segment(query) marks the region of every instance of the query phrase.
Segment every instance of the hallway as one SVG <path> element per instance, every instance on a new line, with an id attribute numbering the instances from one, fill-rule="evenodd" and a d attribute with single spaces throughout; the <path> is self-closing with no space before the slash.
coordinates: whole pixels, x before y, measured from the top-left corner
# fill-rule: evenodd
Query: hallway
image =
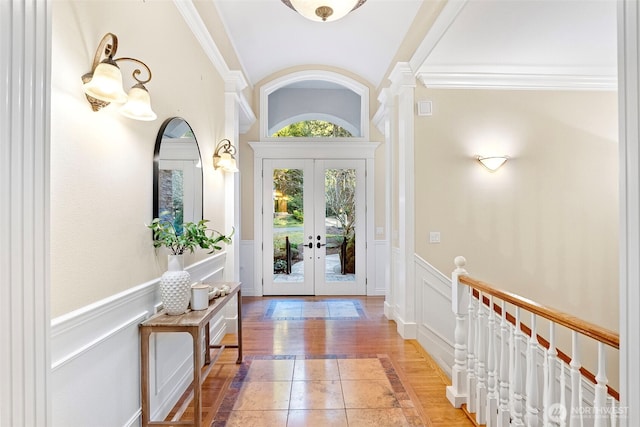
<path id="1" fill-rule="evenodd" d="M 226 349 L 212 369 L 203 386 L 204 426 L 306 426 L 472 426 L 462 412 L 451 407 L 445 396 L 446 377 L 415 340 L 404 341 L 397 333 L 395 324 L 383 316 L 383 298 L 375 297 L 324 298 L 320 297 L 243 297 L 243 327 L 244 361 L 242 365 L 235 365 L 236 349 Z M 166 420 L 191 419 L 192 415 L 187 393 Z M 236 336 L 228 335 L 224 340 L 234 341 Z"/>

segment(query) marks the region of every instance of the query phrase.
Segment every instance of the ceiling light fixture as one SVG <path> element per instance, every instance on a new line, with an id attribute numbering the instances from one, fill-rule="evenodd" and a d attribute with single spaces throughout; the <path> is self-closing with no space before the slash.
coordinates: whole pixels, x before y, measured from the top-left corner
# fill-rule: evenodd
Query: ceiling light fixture
<path id="1" fill-rule="evenodd" d="M 116 53 L 118 45 L 118 37 L 111 33 L 107 33 L 100 42 L 96 51 L 92 67 L 90 72 L 82 76 L 83 88 L 87 99 L 92 107 L 93 111 L 97 111 L 113 102 L 126 104 L 119 111 L 127 117 L 138 120 L 149 121 L 154 120 L 158 117 L 151 109 L 149 93 L 144 85 L 152 79 L 151 71 L 145 63 L 137 59 L 127 57 L 113 58 Z M 142 70 L 136 68 L 131 75 L 136 82 L 127 95 L 123 90 L 122 75 L 116 61 L 130 61 L 142 65 L 146 70 L 148 77 L 145 81 L 138 78 Z M 106 59 L 101 60 L 103 54 Z"/>
<path id="2" fill-rule="evenodd" d="M 214 169 L 220 168 L 224 171 L 234 173 L 239 171 L 236 164 L 236 160 L 234 156 L 236 153 L 236 149 L 228 139 L 222 139 L 217 145 L 214 154 L 213 159 Z"/>
<path id="3" fill-rule="evenodd" d="M 508 160 L 509 156 L 477 156 L 476 159 L 486 168 L 491 172 L 495 172 L 497 170 Z"/>
<path id="4" fill-rule="evenodd" d="M 283 3 L 306 18 L 318 22 L 328 22 L 335 21 L 342 18 L 352 11 L 358 8 L 364 4 L 367 0 L 282 0 Z"/>

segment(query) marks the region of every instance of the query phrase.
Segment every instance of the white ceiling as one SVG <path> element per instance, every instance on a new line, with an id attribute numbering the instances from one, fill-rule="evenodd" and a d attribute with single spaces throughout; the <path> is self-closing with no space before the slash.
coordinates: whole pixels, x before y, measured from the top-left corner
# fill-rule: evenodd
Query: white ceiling
<path id="1" fill-rule="evenodd" d="M 469 0 L 455 16 L 449 17 L 444 34 L 438 36 L 420 70 L 440 74 L 519 74 L 558 75 L 573 78 L 578 76 L 616 81 L 616 0 Z M 385 86 L 385 75 L 423 2 L 419 0 L 369 0 L 362 6 L 337 22 L 323 23 L 309 21 L 287 7 L 279 0 L 214 0 L 251 85 L 274 73 L 294 66 L 325 65 L 341 68 L 363 77 L 375 87 Z M 453 5 L 461 0 L 449 0 Z"/>
<path id="2" fill-rule="evenodd" d="M 375 86 L 380 84 L 386 71 L 405 36 L 421 4 L 422 0 L 368 0 L 365 4 L 342 19 L 334 22 L 313 22 L 296 13 L 279 0 L 215 0 L 216 5 L 251 85 L 278 71 L 300 65 L 326 65 L 340 68 L 361 76 Z"/>

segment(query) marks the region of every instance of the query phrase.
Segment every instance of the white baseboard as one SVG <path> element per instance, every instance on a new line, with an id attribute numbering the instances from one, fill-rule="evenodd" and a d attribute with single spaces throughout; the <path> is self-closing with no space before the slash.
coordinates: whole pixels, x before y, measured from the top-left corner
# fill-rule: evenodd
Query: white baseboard
<path id="1" fill-rule="evenodd" d="M 96 425 L 95 420 L 100 420 L 100 425 L 119 426 L 134 426 L 140 423 L 140 349 L 138 325 L 155 312 L 160 303 L 157 278 L 52 320 L 51 327 L 51 337 L 52 425 L 77 426 Z M 191 342 L 187 334 L 154 334 L 151 341 L 150 366 L 151 389 L 155 392 L 151 400 L 153 419 L 163 418 L 173 407 L 192 380 Z M 222 280 L 226 254 L 222 252 L 186 268 L 193 280 Z M 235 329 L 236 318 L 231 310 L 227 317 L 222 314 L 211 321 L 211 336 L 214 343 L 219 342 L 227 331 Z"/>
<path id="2" fill-rule="evenodd" d="M 400 316 L 396 314 L 394 318 L 397 326 L 397 331 L 403 339 L 417 339 L 417 324 L 414 322 L 407 322 L 403 320 Z"/>

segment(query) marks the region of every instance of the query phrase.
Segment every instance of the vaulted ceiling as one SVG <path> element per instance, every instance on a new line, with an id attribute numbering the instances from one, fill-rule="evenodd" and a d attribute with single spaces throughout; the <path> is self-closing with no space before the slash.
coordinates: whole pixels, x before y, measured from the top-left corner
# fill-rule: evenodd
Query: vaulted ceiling
<path id="1" fill-rule="evenodd" d="M 341 20 L 328 23 L 312 22 L 293 11 L 278 0 L 213 0 L 242 65 L 244 73 L 252 85 L 280 70 L 298 66 L 321 65 L 335 67 L 359 75 L 375 87 L 387 86 L 387 73 L 402 52 L 418 61 L 413 70 L 421 73 L 425 84 L 438 86 L 479 85 L 494 77 L 529 80 L 532 75 L 562 87 L 570 81 L 575 88 L 615 89 L 616 73 L 616 0 L 451 0 L 447 2 L 432 0 L 370 0 Z M 432 28 L 423 28 L 427 13 L 443 9 Z M 411 34 L 427 34 L 424 39 L 416 40 Z"/>

